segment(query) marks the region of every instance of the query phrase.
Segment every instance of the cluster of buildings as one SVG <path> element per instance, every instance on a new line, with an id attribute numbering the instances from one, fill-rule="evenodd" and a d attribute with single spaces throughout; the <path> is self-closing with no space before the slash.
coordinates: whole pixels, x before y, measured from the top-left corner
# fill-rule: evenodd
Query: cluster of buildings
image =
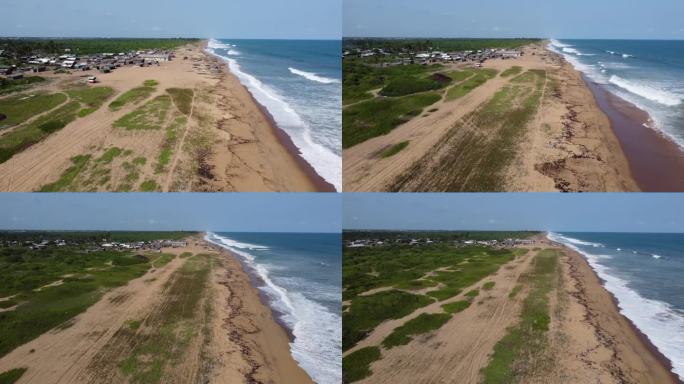
<path id="1" fill-rule="evenodd" d="M 148 241 L 126 242 L 112 242 L 104 239 L 96 244 L 86 243 L 90 246 L 87 251 L 91 252 L 107 250 L 126 250 L 157 251 L 163 248 L 181 248 L 187 246 L 187 242 L 183 240 L 158 240 Z M 60 247 L 69 245 L 73 246 L 84 245 L 84 241 L 71 241 L 59 239 L 53 240 L 12 241 L 9 240 L 0 242 L 0 247 L 24 247 L 35 250 L 38 250 L 53 246 Z"/>
<path id="2" fill-rule="evenodd" d="M 513 239 L 511 238 L 503 240 L 452 240 L 421 238 L 404 238 L 382 239 L 377 238 L 375 239 L 361 239 L 344 241 L 347 248 L 378 247 L 394 245 L 425 246 L 435 244 L 444 243 L 459 247 L 480 245 L 478 246 L 501 247 L 512 247 L 518 245 L 529 245 L 534 244 L 534 240 L 528 239 Z"/>
<path id="3" fill-rule="evenodd" d="M 392 66 L 414 64 L 449 63 L 470 62 L 480 64 L 490 59 L 511 59 L 518 58 L 524 54 L 522 50 L 512 49 L 493 49 L 457 51 L 449 52 L 433 50 L 416 52 L 403 48 L 398 53 L 388 52 L 382 49 L 365 49 L 367 50 L 355 49 L 345 50 L 342 57 L 370 58 L 375 57 L 379 57 L 383 59 L 379 65 L 384 66 Z"/>
<path id="4" fill-rule="evenodd" d="M 20 79 L 27 73 L 37 73 L 46 71 L 67 70 L 80 70 L 85 71 L 93 69 L 106 73 L 120 67 L 128 65 L 141 66 L 159 65 L 160 63 L 172 60 L 174 56 L 173 51 L 159 50 L 135 51 L 116 53 L 102 53 L 87 55 L 79 55 L 73 54 L 67 49 L 65 53 L 59 56 L 49 55 L 38 55 L 24 56 L 19 58 L 21 65 L 0 66 L 0 76 L 12 79 Z"/>

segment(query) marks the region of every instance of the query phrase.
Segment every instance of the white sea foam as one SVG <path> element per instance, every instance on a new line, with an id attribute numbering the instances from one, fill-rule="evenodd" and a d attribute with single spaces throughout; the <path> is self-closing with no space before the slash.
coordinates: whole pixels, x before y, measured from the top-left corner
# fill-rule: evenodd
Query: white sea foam
<path id="1" fill-rule="evenodd" d="M 213 49 L 230 49 L 231 45 L 230 44 L 226 44 L 219 42 L 219 41 L 212 38 L 213 39 L 210 39 L 207 45 L 208 48 Z"/>
<path id="2" fill-rule="evenodd" d="M 216 53 L 215 49 L 209 49 L 209 52 L 226 61 L 232 73 L 236 75 L 242 84 L 248 88 L 257 101 L 267 109 L 277 123 L 279 127 L 286 131 L 300 152 L 302 157 L 312 166 L 321 177 L 334 186 L 337 191 L 341 190 L 342 177 L 341 173 L 342 165 L 341 157 L 329 149 L 313 140 L 311 128 L 282 96 L 273 89 L 252 75 L 243 71 L 238 62 L 233 58 L 220 55 Z"/>
<path id="3" fill-rule="evenodd" d="M 682 101 L 681 97 L 671 92 L 638 82 L 624 79 L 616 75 L 610 77 L 609 82 L 634 94 L 667 106 L 674 106 L 679 105 Z"/>
<path id="4" fill-rule="evenodd" d="M 219 245 L 223 245 L 240 249 L 255 250 L 266 250 L 270 248 L 262 245 L 240 242 L 224 237 L 218 236 L 212 233 L 208 233 L 207 235 L 212 237 L 215 243 L 216 242 L 222 243 Z"/>
<path id="5" fill-rule="evenodd" d="M 550 43 L 556 47 L 560 48 L 571 47 L 573 46 L 571 45 L 562 43 L 555 39 L 550 39 Z"/>
<path id="6" fill-rule="evenodd" d="M 601 258 L 596 255 L 582 250 L 570 241 L 568 237 L 553 233 L 548 233 L 549 240 L 560 242 L 582 254 L 597 274 L 604 282 L 604 287 L 616 297 L 621 313 L 632 321 L 667 358 L 672 362 L 673 370 L 680 378 L 684 379 L 684 331 L 684 314 L 676 310 L 669 304 L 661 301 L 644 298 L 637 292 L 629 287 L 628 282 L 615 275 L 611 269 L 600 263 Z"/>
<path id="7" fill-rule="evenodd" d="M 624 58 L 627 58 L 634 57 L 634 55 L 626 54 L 622 54 L 623 59 Z"/>
<path id="8" fill-rule="evenodd" d="M 659 259 L 663 256 L 656 254 L 652 254 L 651 256 L 656 259 Z"/>
<path id="9" fill-rule="evenodd" d="M 257 263 L 255 256 L 242 249 L 227 244 L 246 244 L 212 233 L 206 233 L 205 240 L 226 248 L 241 257 L 244 261 L 259 277 L 264 282 L 264 286 L 259 287 L 271 300 L 271 304 L 275 310 L 283 315 L 282 320 L 294 334 L 294 341 L 290 343 L 290 350 L 292 355 L 298 363 L 317 384 L 336 384 L 342 381 L 341 352 L 341 334 L 342 324 L 340 316 L 331 312 L 325 307 L 306 297 L 300 292 L 290 291 L 274 282 L 270 275 L 268 264 Z M 335 299 L 341 299 L 338 295 Z"/>
<path id="10" fill-rule="evenodd" d="M 308 72 L 296 69 L 297 68 L 288 67 L 289 71 L 294 74 L 305 78 L 309 80 L 325 84 L 337 83 L 341 82 L 339 80 L 320 76 L 315 73 Z"/>

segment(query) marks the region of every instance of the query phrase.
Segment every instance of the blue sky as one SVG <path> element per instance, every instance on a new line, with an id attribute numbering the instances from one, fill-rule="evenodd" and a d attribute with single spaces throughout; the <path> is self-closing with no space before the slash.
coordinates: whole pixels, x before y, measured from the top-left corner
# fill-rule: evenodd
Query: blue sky
<path id="1" fill-rule="evenodd" d="M 254 232 L 339 232 L 341 225 L 341 195 L 336 193 L 136 193 L 0 193 L 0 229 L 92 230 L 180 230 Z"/>
<path id="2" fill-rule="evenodd" d="M 343 20 L 343 36 L 401 37 L 532 37 L 587 38 L 684 39 L 684 1 L 680 0 L 482 0 L 472 1 L 458 0 L 344 0 Z"/>
<path id="3" fill-rule="evenodd" d="M 419 229 L 470 230 L 535 230 L 605 232 L 684 232 L 684 194 L 626 193 L 561 194 L 557 193 L 495 193 L 477 194 L 457 193 L 417 194 L 399 193 L 384 194 L 344 193 L 343 229 Z"/>
<path id="4" fill-rule="evenodd" d="M 57 37 L 180 37 L 252 38 L 309 39 L 339 39 L 341 32 L 341 0 L 128 0 L 104 1 L 66 0 L 53 1 L 39 0 L 0 0 L 0 35 L 6 36 Z"/>

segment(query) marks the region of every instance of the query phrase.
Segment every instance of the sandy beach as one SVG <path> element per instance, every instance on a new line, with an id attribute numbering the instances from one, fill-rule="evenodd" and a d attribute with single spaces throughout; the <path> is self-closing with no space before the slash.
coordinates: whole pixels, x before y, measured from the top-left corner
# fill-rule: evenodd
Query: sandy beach
<path id="1" fill-rule="evenodd" d="M 560 251 L 559 262 L 552 278 L 552 290 L 548 293 L 550 324 L 543 344 L 534 348 L 533 356 L 527 356 L 518 371 L 524 383 L 680 383 L 678 379 L 670 370 L 669 363 L 619 310 L 613 297 L 602 285 L 600 280 L 580 254 L 537 235 L 534 245 L 518 246 L 529 249 L 527 253 L 502 266 L 497 272 L 485 279 L 495 283 L 492 290 L 482 291 L 481 282 L 466 288 L 463 292 L 479 288 L 482 292 L 471 306 L 456 314 L 445 324 L 435 331 L 420 335 L 406 345 L 382 350 L 380 359 L 370 365 L 372 373 L 359 383 L 434 383 L 439 382 L 480 383 L 482 378 L 482 369 L 488 366 L 496 344 L 519 322 L 524 301 L 531 289 L 528 277 L 538 251 L 549 250 Z M 423 313 L 439 313 L 441 304 L 467 299 L 463 293 L 445 301 L 428 305 L 402 318 L 383 322 L 354 347 L 344 352 L 344 357 L 366 346 L 377 345 L 396 328 Z"/>
<path id="2" fill-rule="evenodd" d="M 68 326 L 56 328 L 17 348 L 0 359 L 0 371 L 23 367 L 28 369 L 17 383 L 117 383 L 129 381 L 123 374 L 129 354 L 162 333 L 169 310 L 173 310 L 174 303 L 182 303 L 177 295 L 198 294 L 200 309 L 192 313 L 186 331 L 187 341 L 171 349 L 184 352 L 162 367 L 161 382 L 250 383 L 282 383 L 286 382 L 311 383 L 311 379 L 297 364 L 290 354 L 288 334 L 274 319 L 270 309 L 261 301 L 257 290 L 237 259 L 223 250 L 204 241 L 199 234 L 189 239 L 187 247 L 163 249 L 163 253 L 172 253 L 177 256 L 163 267 L 150 269 L 145 275 L 107 293 L 98 302 L 76 317 Z M 195 283 L 201 288 L 191 293 L 179 283 L 187 282 L 187 274 L 199 265 L 209 268 L 205 279 Z M 143 319 L 142 324 L 134 328 L 130 325 L 132 319 Z"/>
<path id="3" fill-rule="evenodd" d="M 34 88 L 29 92 L 58 92 L 85 83 L 86 76 L 97 75 L 100 86 L 112 87 L 115 93 L 104 105 L 90 115 L 77 119 L 45 139 L 17 154 L 0 166 L 0 191 L 34 191 L 49 183 L 57 181 L 72 164 L 72 158 L 79 156 L 101 157 L 108 149 L 116 147 L 128 154 L 128 159 L 121 156 L 114 159 L 106 170 L 93 170 L 91 176 L 86 168 L 72 180 L 67 190 L 90 191 L 137 190 L 141 187 L 129 181 L 134 175 L 137 182 L 148 181 L 159 191 L 326 191 L 334 190 L 300 156 L 288 136 L 276 126 L 268 115 L 222 61 L 204 51 L 205 42 L 178 48 L 172 61 L 149 67 L 125 66 L 104 75 L 94 70 L 66 74 L 45 73 L 49 81 Z M 193 97 L 186 123 L 178 128 L 168 164 L 161 168 L 156 165 L 167 134 L 164 129 L 132 131 L 113 127 L 114 122 L 142 105 L 129 103 L 116 112 L 107 108 L 108 103 L 130 89 L 141 86 L 145 80 L 155 80 L 158 84 L 148 100 L 164 94 L 167 88 L 181 88 L 193 90 Z M 106 171 L 109 178 L 93 184 L 92 178 Z M 129 170 L 132 158 L 143 159 L 139 161 L 134 173 Z"/>
<path id="4" fill-rule="evenodd" d="M 514 157 L 504 169 L 501 184 L 504 191 L 635 191 L 640 189 L 633 177 L 627 160 L 605 114 L 601 111 L 581 76 L 572 66 L 558 55 L 545 49 L 544 42 L 524 47 L 524 56 L 511 60 L 487 60 L 483 67 L 502 71 L 515 65 L 525 70 L 545 71 L 539 104 L 533 119 L 527 124 L 511 149 Z M 439 165 L 452 158 L 467 155 L 471 148 L 480 144 L 465 145 L 473 140 L 487 142 L 501 133 L 497 127 L 473 127 L 468 124 L 468 117 L 479 109 L 501 89 L 509 84 L 511 78 L 497 76 L 458 99 L 451 101 L 444 99 L 429 107 L 433 112 L 414 118 L 383 136 L 376 137 L 344 150 L 344 185 L 346 191 L 438 191 L 454 189 L 444 187 L 450 176 L 439 169 Z M 411 144 L 408 148 L 389 158 L 382 158 L 376 155 L 395 143 L 409 140 Z M 478 167 L 474 165 L 473 169 L 461 170 L 466 179 L 478 175 Z M 449 64 L 449 69 L 463 68 L 463 64 Z"/>

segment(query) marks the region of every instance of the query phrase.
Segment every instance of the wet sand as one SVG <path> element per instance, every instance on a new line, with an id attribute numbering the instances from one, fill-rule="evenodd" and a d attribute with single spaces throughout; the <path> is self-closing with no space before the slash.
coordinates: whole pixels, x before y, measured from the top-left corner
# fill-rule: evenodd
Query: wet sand
<path id="1" fill-rule="evenodd" d="M 649 192 L 684 192 L 684 153 L 677 145 L 654 129 L 646 127 L 650 120 L 649 114 L 628 102 L 611 93 L 600 85 L 584 77 L 585 81 L 591 90 L 600 109 L 608 116 L 612 128 L 628 160 L 632 175 L 642 191 Z"/>

